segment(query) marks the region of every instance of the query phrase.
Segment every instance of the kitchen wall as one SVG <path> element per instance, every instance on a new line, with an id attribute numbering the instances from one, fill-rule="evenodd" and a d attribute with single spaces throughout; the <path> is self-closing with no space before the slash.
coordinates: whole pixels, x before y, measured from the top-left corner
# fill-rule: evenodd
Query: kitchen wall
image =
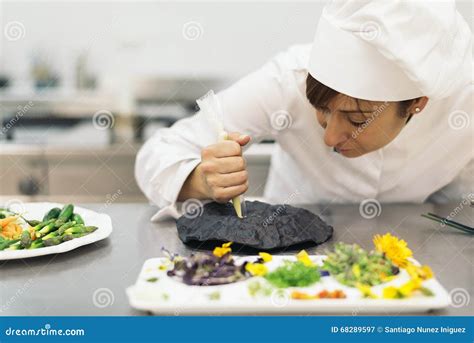
<path id="1" fill-rule="evenodd" d="M 36 53 L 46 57 L 63 77 L 65 87 L 72 87 L 74 64 L 80 52 L 88 51 L 89 68 L 99 76 L 101 86 L 114 88 L 113 83 L 126 77 L 155 76 L 181 77 L 196 76 L 212 76 L 236 78 L 258 67 L 274 54 L 292 44 L 310 42 L 322 7 L 323 2 L 283 2 L 213 1 L 209 2 L 195 1 L 178 2 L 166 1 L 151 2 L 147 1 L 83 1 L 79 2 L 63 1 L 3 1 L 1 7 L 1 22 L 18 22 L 21 39 L 9 41 L 3 34 L 1 38 L 0 71 L 6 72 L 14 78 L 16 87 L 27 87 L 31 61 Z"/>

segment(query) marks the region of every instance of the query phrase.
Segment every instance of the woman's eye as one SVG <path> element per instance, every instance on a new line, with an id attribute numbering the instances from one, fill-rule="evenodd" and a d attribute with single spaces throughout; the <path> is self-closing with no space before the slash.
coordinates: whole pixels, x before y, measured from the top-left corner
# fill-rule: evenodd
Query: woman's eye
<path id="1" fill-rule="evenodd" d="M 363 126 L 366 122 L 366 120 L 362 121 L 354 121 L 349 119 L 350 124 L 354 126 L 359 127 Z"/>

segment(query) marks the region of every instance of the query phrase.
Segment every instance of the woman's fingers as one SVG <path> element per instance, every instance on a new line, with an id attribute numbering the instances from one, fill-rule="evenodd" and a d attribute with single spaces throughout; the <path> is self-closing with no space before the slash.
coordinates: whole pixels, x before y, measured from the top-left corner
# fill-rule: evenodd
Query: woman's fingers
<path id="1" fill-rule="evenodd" d="M 233 132 L 228 135 L 227 140 L 211 145 L 203 149 L 201 153 L 201 162 L 199 166 L 199 170 L 207 193 L 215 200 L 221 202 L 225 202 L 245 192 L 248 188 L 248 174 L 246 170 L 246 162 L 242 155 L 242 146 L 246 145 L 250 140 L 250 136 Z"/>
<path id="2" fill-rule="evenodd" d="M 217 174 L 209 177 L 208 182 L 210 184 L 217 187 L 227 187 L 236 186 L 244 184 L 248 181 L 248 173 L 245 169 L 237 172 L 225 174 Z"/>
<path id="3" fill-rule="evenodd" d="M 236 186 L 226 187 L 218 187 L 213 189 L 213 198 L 218 202 L 226 202 L 235 197 L 240 195 L 244 193 L 248 190 L 248 183 L 244 183 L 246 184 Z"/>

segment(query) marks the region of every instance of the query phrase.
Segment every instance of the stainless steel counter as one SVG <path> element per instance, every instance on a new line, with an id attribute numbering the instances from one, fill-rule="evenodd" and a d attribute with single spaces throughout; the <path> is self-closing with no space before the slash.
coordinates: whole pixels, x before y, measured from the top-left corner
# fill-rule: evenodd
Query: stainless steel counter
<path id="1" fill-rule="evenodd" d="M 146 315 L 129 307 L 125 292 L 125 288 L 133 284 L 144 261 L 150 257 L 162 256 L 161 247 L 186 255 L 192 252 L 177 238 L 175 222 L 152 223 L 148 220 L 156 210 L 146 204 L 112 204 L 104 209 L 104 204 L 86 204 L 82 206 L 95 210 L 101 209 L 112 217 L 114 231 L 108 239 L 67 253 L 22 260 L 0 261 L 0 315 L 38 315 L 42 316 L 67 315 Z M 304 206 L 323 217 L 335 227 L 335 235 L 330 242 L 308 251 L 321 254 L 338 241 L 360 244 L 363 248 L 371 248 L 373 234 L 390 231 L 406 240 L 420 262 L 431 266 L 437 277 L 448 291 L 458 288 L 464 290 L 472 299 L 473 293 L 473 264 L 474 252 L 473 237 L 449 228 L 442 228 L 437 224 L 421 217 L 420 213 L 433 212 L 446 216 L 460 204 L 439 206 L 429 205 L 396 204 L 383 206 L 380 216 L 370 219 L 361 218 L 358 205 Z M 474 315 L 473 307 L 468 305 L 459 307 L 452 306 L 445 310 L 432 313 L 442 315 Z M 471 225 L 474 221 L 474 209 L 464 206 L 454 219 Z M 105 298 L 106 307 L 96 298 L 102 294 Z"/>

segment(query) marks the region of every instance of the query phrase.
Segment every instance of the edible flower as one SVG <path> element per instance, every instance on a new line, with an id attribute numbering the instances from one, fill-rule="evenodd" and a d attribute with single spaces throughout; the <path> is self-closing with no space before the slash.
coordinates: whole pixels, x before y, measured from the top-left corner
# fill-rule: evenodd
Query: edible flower
<path id="1" fill-rule="evenodd" d="M 419 278 L 412 278 L 411 280 L 399 287 L 390 286 L 383 289 L 383 298 L 388 299 L 398 299 L 407 298 L 413 295 L 414 292 L 419 291 L 427 296 L 432 296 L 433 292 L 427 288 L 422 286 L 422 280 Z"/>
<path id="2" fill-rule="evenodd" d="M 430 267 L 425 265 L 421 266 L 417 266 L 412 263 L 408 263 L 406 267 L 406 271 L 407 271 L 411 278 L 420 278 L 421 280 L 425 280 L 429 279 L 433 277 L 433 273 Z"/>
<path id="3" fill-rule="evenodd" d="M 377 250 L 385 254 L 386 257 L 391 260 L 393 264 L 399 267 L 404 268 L 408 264 L 408 260 L 406 260 L 412 256 L 412 251 L 408 247 L 406 241 L 402 240 L 397 237 L 393 236 L 389 232 L 382 236 L 378 235 L 374 235 L 373 242 Z"/>
<path id="4" fill-rule="evenodd" d="M 341 290 L 337 290 L 331 291 L 323 290 L 318 293 L 313 295 L 304 292 L 298 291 L 294 291 L 290 294 L 292 299 L 301 300 L 325 299 L 341 299 L 346 298 L 346 297 L 345 293 Z"/>
<path id="5" fill-rule="evenodd" d="M 305 250 L 301 250 L 296 256 L 298 260 L 298 261 L 302 262 L 305 266 L 309 267 L 314 265 L 314 264 L 310 258 L 308 254 Z"/>
<path id="6" fill-rule="evenodd" d="M 363 298 L 369 298 L 376 299 L 377 297 L 372 291 L 370 286 L 365 284 L 357 283 L 356 286 L 362 294 Z"/>
<path id="7" fill-rule="evenodd" d="M 255 263 L 247 262 L 244 269 L 254 276 L 264 276 L 266 273 L 267 275 L 268 270 L 267 266 L 261 263 Z"/>
<path id="8" fill-rule="evenodd" d="M 268 253 L 264 252 L 260 252 L 259 255 L 262 259 L 264 263 L 270 262 L 272 259 L 272 255 Z"/>
<path id="9" fill-rule="evenodd" d="M 229 242 L 222 244 L 222 246 L 221 247 L 217 247 L 213 250 L 213 254 L 218 257 L 221 257 L 232 251 L 230 247 L 230 246 L 232 243 L 233 242 Z"/>

